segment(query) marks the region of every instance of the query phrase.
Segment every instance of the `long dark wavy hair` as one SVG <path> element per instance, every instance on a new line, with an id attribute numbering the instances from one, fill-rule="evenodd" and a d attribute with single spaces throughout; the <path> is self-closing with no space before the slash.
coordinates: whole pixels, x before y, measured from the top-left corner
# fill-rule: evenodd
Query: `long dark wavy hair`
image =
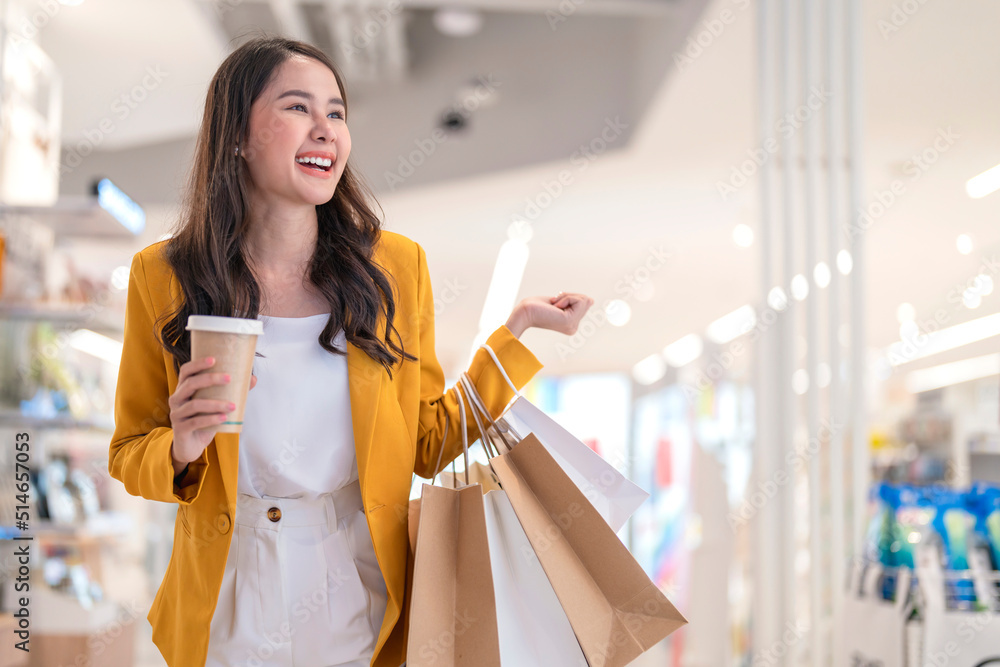
<path id="1" fill-rule="evenodd" d="M 236 145 L 244 152 L 251 107 L 284 61 L 297 55 L 313 58 L 333 71 L 344 99 L 346 120 L 348 97 L 341 74 L 328 56 L 317 48 L 299 41 L 264 35 L 244 43 L 224 60 L 210 83 L 180 216 L 172 238 L 166 242 L 164 255 L 182 288 L 184 301 L 158 319 L 155 327 L 159 343 L 173 356 L 176 371 L 190 359 L 190 336 L 185 327 L 190 314 L 257 318 L 262 300 L 258 281 L 248 261 L 247 233 L 250 222 L 250 175 L 245 161 L 234 154 Z M 347 339 L 385 367 L 391 379 L 393 366 L 402 359 L 418 359 L 402 349 L 402 341 L 392 322 L 395 313 L 394 278 L 371 258 L 381 233 L 381 222 L 367 202 L 376 200 L 371 190 L 347 163 L 331 201 L 317 206 L 318 238 L 308 271 L 308 279 L 327 298 L 331 314 L 318 339 L 322 347 L 332 354 L 346 354 L 332 344 L 334 336 L 343 328 Z M 384 314 L 386 323 L 384 341 L 377 338 L 378 315 Z M 389 337 L 395 332 L 398 346 Z"/>

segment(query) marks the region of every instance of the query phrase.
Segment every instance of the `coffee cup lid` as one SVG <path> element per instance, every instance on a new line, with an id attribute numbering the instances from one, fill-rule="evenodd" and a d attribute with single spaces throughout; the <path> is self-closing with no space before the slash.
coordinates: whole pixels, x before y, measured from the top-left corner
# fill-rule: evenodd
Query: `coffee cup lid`
<path id="1" fill-rule="evenodd" d="M 263 323 L 259 320 L 219 316 L 197 315 L 189 315 L 186 329 L 225 333 L 263 335 Z"/>

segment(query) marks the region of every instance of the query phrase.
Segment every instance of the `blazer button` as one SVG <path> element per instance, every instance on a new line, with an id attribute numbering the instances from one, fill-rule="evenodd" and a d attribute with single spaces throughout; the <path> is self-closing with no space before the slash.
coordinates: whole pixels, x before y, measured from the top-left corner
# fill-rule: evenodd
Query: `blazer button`
<path id="1" fill-rule="evenodd" d="M 279 521 L 281 517 L 281 510 L 276 507 L 272 507 L 267 510 L 267 515 L 270 521 L 275 522 Z"/>
<path id="2" fill-rule="evenodd" d="M 231 522 L 229 517 L 226 513 L 221 513 L 217 518 L 217 527 L 219 531 L 223 534 L 227 534 L 231 526 Z"/>

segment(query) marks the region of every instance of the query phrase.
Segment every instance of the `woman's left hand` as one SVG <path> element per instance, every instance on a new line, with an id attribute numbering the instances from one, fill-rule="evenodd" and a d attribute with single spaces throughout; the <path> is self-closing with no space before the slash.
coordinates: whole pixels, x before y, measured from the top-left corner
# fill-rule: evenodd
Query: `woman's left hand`
<path id="1" fill-rule="evenodd" d="M 534 327 L 556 331 L 568 335 L 572 335 L 576 333 L 578 326 L 584 315 L 594 302 L 592 298 L 578 293 L 561 293 L 553 297 L 528 297 L 522 300 L 515 308 L 510 320 L 520 320 L 526 323 L 525 328 Z"/>

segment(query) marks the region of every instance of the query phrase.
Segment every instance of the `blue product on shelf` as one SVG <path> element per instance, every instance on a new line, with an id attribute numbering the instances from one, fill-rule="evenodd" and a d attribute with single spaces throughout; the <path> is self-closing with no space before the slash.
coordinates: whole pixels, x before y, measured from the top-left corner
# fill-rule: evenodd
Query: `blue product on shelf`
<path id="1" fill-rule="evenodd" d="M 982 482 L 976 482 L 969 493 L 967 506 L 969 510 L 975 517 L 975 531 L 989 550 L 991 558 L 991 565 L 994 570 L 1000 570 L 1000 487 Z"/>
<path id="2" fill-rule="evenodd" d="M 913 569 L 915 562 L 914 553 L 915 545 L 925 542 L 930 531 L 929 527 L 934 515 L 934 509 L 918 489 L 909 486 L 883 484 L 879 494 L 889 511 L 881 537 L 879 551 L 880 561 L 887 570 L 883 578 L 881 590 L 883 599 L 890 600 L 895 599 L 896 578 L 895 571 L 901 567 Z"/>
<path id="3" fill-rule="evenodd" d="M 873 487 L 869 496 L 870 518 L 866 539 L 865 551 L 864 555 L 867 559 L 880 562 L 884 566 L 892 566 L 892 557 L 891 546 L 895 520 L 895 508 L 892 501 L 896 491 L 885 482 Z"/>
<path id="4" fill-rule="evenodd" d="M 937 512 L 933 498 L 925 489 L 904 485 L 883 484 L 879 485 L 877 493 L 882 502 L 883 514 L 876 544 L 877 560 L 887 569 L 882 579 L 881 592 L 883 599 L 894 600 L 896 593 L 896 569 L 903 568 L 914 569 L 916 560 L 916 549 L 921 545 L 929 549 L 939 549 L 938 540 L 932 527 Z"/>
<path id="5" fill-rule="evenodd" d="M 886 569 L 881 585 L 883 597 L 895 590 L 895 576 L 890 568 L 894 567 L 895 555 L 892 549 L 895 530 L 895 502 L 898 495 L 892 485 L 881 483 L 871 489 L 869 496 L 869 510 L 870 518 L 863 555 L 866 560 L 880 563 Z"/>
<path id="6" fill-rule="evenodd" d="M 896 506 L 896 530 L 894 548 L 896 552 L 896 566 L 913 569 L 915 565 L 915 551 L 918 545 L 926 543 L 931 532 L 930 527 L 936 513 L 934 504 L 923 489 L 902 485 L 897 488 L 898 500 Z"/>
<path id="7" fill-rule="evenodd" d="M 870 519 L 863 554 L 870 561 L 879 563 L 885 570 L 880 587 L 883 599 L 895 599 L 896 572 L 900 567 L 913 568 L 919 562 L 931 562 L 943 570 L 947 605 L 953 609 L 1000 609 L 1000 604 L 991 570 L 1000 570 L 1000 486 L 978 482 L 965 492 L 942 486 L 913 486 L 882 483 L 873 487 L 870 496 Z"/>
<path id="8" fill-rule="evenodd" d="M 975 521 L 966 508 L 965 495 L 951 490 L 938 490 L 936 498 L 938 509 L 933 526 L 940 536 L 943 549 L 943 557 L 945 568 L 954 574 L 946 578 L 947 593 L 955 608 L 970 609 L 974 607 L 977 600 L 972 579 L 968 577 L 969 563 L 969 532 Z"/>

